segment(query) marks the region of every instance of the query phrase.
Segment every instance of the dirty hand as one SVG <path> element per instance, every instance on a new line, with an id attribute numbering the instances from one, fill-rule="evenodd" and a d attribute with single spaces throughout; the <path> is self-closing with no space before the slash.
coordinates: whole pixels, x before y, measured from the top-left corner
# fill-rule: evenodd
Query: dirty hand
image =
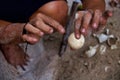
<path id="1" fill-rule="evenodd" d="M 80 34 L 87 35 L 88 33 L 88 31 L 91 27 L 92 29 L 93 30 L 98 30 L 98 29 L 101 25 L 105 25 L 107 21 L 107 20 L 111 15 L 112 17 L 112 12 L 110 11 L 106 11 L 103 13 L 99 10 L 91 11 L 93 10 L 89 10 L 85 11 L 78 11 L 76 15 L 75 26 L 75 35 L 78 40 L 80 38 Z"/>
<path id="2" fill-rule="evenodd" d="M 63 27 L 63 26 L 53 19 L 52 18 L 45 15 L 41 13 L 39 13 L 31 17 L 29 22 L 27 23 L 25 27 L 26 31 L 30 32 L 28 33 L 30 34 L 24 34 L 23 36 L 24 40 L 25 40 L 31 43 L 36 43 L 39 39 L 41 37 L 45 34 L 52 34 L 54 31 L 54 29 L 61 33 L 64 33 L 65 31 Z"/>

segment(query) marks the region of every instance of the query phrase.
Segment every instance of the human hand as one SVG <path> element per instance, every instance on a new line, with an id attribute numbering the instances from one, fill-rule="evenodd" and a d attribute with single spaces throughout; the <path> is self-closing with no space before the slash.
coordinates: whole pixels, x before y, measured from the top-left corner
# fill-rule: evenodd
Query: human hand
<path id="1" fill-rule="evenodd" d="M 63 34 L 65 31 L 63 27 L 63 26 L 53 19 L 41 13 L 39 13 L 31 17 L 29 22 L 26 24 L 25 29 L 30 33 L 28 34 L 24 34 L 23 36 L 24 40 L 25 40 L 31 43 L 36 43 L 39 39 L 41 37 L 45 34 L 52 34 L 54 31 L 54 29 Z"/>
<path id="2" fill-rule="evenodd" d="M 78 40 L 80 38 L 80 34 L 87 35 L 88 33 L 88 31 L 91 27 L 92 29 L 93 30 L 97 30 L 102 26 L 106 24 L 107 20 L 111 15 L 112 17 L 112 12 L 110 11 L 106 11 L 103 13 L 99 10 L 95 10 L 94 12 L 91 10 L 87 10 L 89 11 L 78 11 L 76 16 L 75 25 L 75 36 Z"/>

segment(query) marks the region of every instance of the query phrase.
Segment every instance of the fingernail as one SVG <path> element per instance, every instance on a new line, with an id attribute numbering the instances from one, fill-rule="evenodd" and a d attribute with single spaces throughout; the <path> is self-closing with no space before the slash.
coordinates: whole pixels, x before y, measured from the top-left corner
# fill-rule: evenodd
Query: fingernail
<path id="1" fill-rule="evenodd" d="M 40 36 L 43 36 L 45 34 L 42 32 L 40 32 Z"/>
<path id="2" fill-rule="evenodd" d="M 50 29 L 49 32 L 52 33 L 53 33 L 53 29 Z"/>
<path id="3" fill-rule="evenodd" d="M 76 38 L 79 39 L 80 38 L 79 34 L 76 34 Z"/>
<path id="4" fill-rule="evenodd" d="M 110 18 L 113 14 L 111 13 L 109 13 Z"/>
<path id="5" fill-rule="evenodd" d="M 86 31 L 85 27 L 84 29 L 83 27 L 81 30 L 82 33 L 85 33 Z"/>
<path id="6" fill-rule="evenodd" d="M 95 22 L 93 25 L 94 30 L 95 29 L 97 28 L 97 24 Z"/>
<path id="7" fill-rule="evenodd" d="M 63 29 L 59 30 L 63 33 L 66 31 Z"/>
<path id="8" fill-rule="evenodd" d="M 33 37 L 33 41 L 36 42 L 38 40 L 34 38 Z"/>

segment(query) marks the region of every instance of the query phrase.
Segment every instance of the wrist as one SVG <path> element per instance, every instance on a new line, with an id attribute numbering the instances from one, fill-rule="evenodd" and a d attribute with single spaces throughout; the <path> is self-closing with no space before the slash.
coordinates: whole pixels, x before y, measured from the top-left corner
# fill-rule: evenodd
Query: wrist
<path id="1" fill-rule="evenodd" d="M 103 12 L 105 11 L 105 1 L 103 0 L 83 0 L 83 9 L 92 9 L 93 11 L 97 10 L 101 10 L 99 11 Z"/>

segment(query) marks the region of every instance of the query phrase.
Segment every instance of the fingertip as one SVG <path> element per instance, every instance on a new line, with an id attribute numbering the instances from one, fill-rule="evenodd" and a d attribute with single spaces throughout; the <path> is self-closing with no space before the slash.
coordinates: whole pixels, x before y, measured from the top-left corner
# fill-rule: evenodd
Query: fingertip
<path id="1" fill-rule="evenodd" d="M 49 33 L 53 33 L 54 30 L 51 28 L 49 31 Z"/>
<path id="2" fill-rule="evenodd" d="M 104 18 L 107 19 L 113 15 L 113 12 L 108 10 L 109 11 L 105 11 L 105 13 L 103 15 Z"/>
<path id="3" fill-rule="evenodd" d="M 65 29 L 63 27 L 59 29 L 59 31 L 62 35 L 63 34 L 65 33 Z"/>
<path id="4" fill-rule="evenodd" d="M 31 38 L 31 39 L 33 42 L 37 42 L 39 40 L 35 38 Z"/>
<path id="5" fill-rule="evenodd" d="M 92 25 L 93 29 L 97 29 L 97 24 L 96 23 L 92 23 L 94 24 Z"/>
<path id="6" fill-rule="evenodd" d="M 110 18 L 112 15 L 113 17 L 113 14 L 111 10 L 108 14 Z"/>
<path id="7" fill-rule="evenodd" d="M 79 34 L 75 34 L 76 39 L 79 39 L 80 37 L 80 35 Z"/>
<path id="8" fill-rule="evenodd" d="M 32 37 L 31 37 L 27 35 L 23 35 L 23 40 L 29 42 L 29 43 L 34 44 L 39 41 L 37 40 L 39 39 Z"/>
<path id="9" fill-rule="evenodd" d="M 84 28 L 82 28 L 81 31 L 82 34 L 85 34 L 86 33 L 86 29 Z"/>
<path id="10" fill-rule="evenodd" d="M 40 32 L 40 33 L 41 38 L 44 34 L 44 32 Z"/>
<path id="11" fill-rule="evenodd" d="M 88 32 L 87 33 L 88 30 L 84 28 L 82 29 L 81 30 L 81 34 L 85 36 L 87 36 Z"/>

